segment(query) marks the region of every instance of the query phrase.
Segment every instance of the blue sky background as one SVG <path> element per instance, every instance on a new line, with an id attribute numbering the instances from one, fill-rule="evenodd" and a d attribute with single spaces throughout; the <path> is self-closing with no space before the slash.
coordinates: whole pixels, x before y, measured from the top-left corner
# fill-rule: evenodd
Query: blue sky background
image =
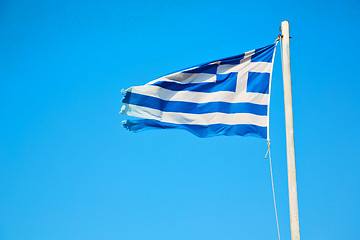
<path id="1" fill-rule="evenodd" d="M 118 114 L 121 107 L 121 89 L 144 84 L 160 76 L 192 65 L 238 54 L 270 44 L 277 38 L 281 21 L 290 21 L 292 82 L 301 239 L 360 239 L 359 217 L 360 211 L 360 165 L 359 160 L 360 84 L 359 71 L 360 3 L 356 1 L 103 1 L 14 1 L 0 2 L 0 239 L 9 240 L 89 239 L 160 240 L 277 239 L 268 160 L 263 159 L 267 148 L 265 139 L 246 137 L 218 137 L 201 139 L 181 130 L 148 131 L 135 134 L 123 129 L 120 122 L 126 118 Z M 276 54 L 273 76 L 270 119 L 270 131 L 274 177 L 282 239 L 290 239 L 282 78 L 279 47 Z"/>

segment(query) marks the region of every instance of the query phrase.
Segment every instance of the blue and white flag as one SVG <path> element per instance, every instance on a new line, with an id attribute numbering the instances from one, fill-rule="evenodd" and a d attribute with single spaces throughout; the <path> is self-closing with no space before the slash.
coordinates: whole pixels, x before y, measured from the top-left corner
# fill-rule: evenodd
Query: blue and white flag
<path id="1" fill-rule="evenodd" d="M 200 137 L 207 137 L 221 135 L 250 135 L 268 139 L 270 90 L 271 86 L 271 79 L 276 43 L 271 45 L 250 51 L 243 54 L 206 63 L 164 76 L 141 86 L 131 87 L 125 91 L 124 104 L 120 113 L 125 115 L 138 117 L 142 119 L 124 121 L 124 127 L 131 131 L 137 132 L 143 130 L 153 128 L 163 129 L 168 128 L 184 129 Z"/>

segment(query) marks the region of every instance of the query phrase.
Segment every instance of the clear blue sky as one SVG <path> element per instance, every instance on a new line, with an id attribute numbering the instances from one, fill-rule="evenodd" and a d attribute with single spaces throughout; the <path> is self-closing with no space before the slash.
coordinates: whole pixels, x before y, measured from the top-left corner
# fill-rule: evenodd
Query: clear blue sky
<path id="1" fill-rule="evenodd" d="M 120 122 L 126 118 L 118 114 L 121 107 L 121 89 L 144 84 L 160 76 L 192 65 L 238 54 L 273 43 L 279 33 L 279 27 L 283 19 L 290 21 L 294 117 L 301 237 L 308 240 L 331 239 L 360 239 L 360 163 L 359 159 L 360 85 L 359 71 L 360 3 L 356 1 L 200 1 L 14 1 L 0 2 L 0 240 L 116 239 L 127 240 L 200 240 L 277 239 L 268 160 L 264 159 L 267 144 L 264 139 L 248 137 L 218 137 L 201 139 L 181 130 L 154 130 L 134 134 L 123 129 Z M 270 132 L 275 186 L 282 240 L 290 238 L 286 160 L 284 113 L 280 48 L 277 49 L 273 75 L 270 119 Z"/>

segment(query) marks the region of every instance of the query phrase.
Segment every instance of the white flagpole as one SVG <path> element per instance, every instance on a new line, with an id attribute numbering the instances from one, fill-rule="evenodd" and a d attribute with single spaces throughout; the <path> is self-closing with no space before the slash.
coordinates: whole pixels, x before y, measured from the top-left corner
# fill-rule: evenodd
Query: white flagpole
<path id="1" fill-rule="evenodd" d="M 286 133 L 287 157 L 288 178 L 289 200 L 290 215 L 291 235 L 291 240 L 300 240 L 298 208 L 297 188 L 296 177 L 295 154 L 294 145 L 293 115 L 292 104 L 291 80 L 290 61 L 290 54 L 289 31 L 289 21 L 283 21 L 281 25 L 282 35 L 282 66 L 283 74 L 284 96 L 285 111 Z"/>

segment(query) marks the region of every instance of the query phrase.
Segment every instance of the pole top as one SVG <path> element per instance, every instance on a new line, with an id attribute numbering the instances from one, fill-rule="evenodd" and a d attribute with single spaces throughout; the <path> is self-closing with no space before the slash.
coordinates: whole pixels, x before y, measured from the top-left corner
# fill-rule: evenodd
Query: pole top
<path id="1" fill-rule="evenodd" d="M 279 30 L 282 32 L 281 36 L 283 39 L 284 35 L 285 35 L 290 38 L 293 38 L 289 36 L 289 22 L 287 21 L 282 21 L 281 25 Z"/>
<path id="2" fill-rule="evenodd" d="M 281 26 L 281 30 L 284 31 L 284 29 L 289 29 L 289 22 L 287 21 L 282 21 Z"/>

